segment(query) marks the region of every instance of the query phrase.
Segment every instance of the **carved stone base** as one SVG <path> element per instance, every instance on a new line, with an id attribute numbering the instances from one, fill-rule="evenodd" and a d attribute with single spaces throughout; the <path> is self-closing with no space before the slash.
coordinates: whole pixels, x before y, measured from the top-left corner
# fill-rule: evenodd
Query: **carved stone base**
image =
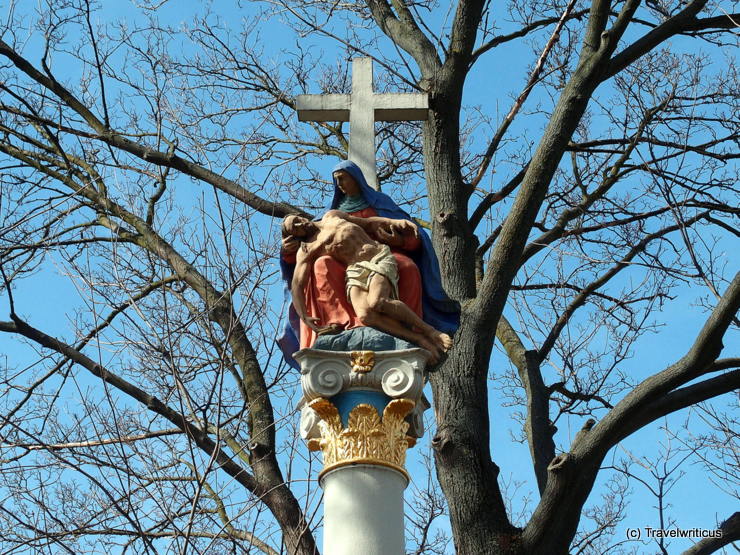
<path id="1" fill-rule="evenodd" d="M 320 438 L 319 417 L 315 411 L 308 406 L 310 402 L 318 398 L 329 399 L 346 392 L 373 391 L 387 395 L 391 399 L 411 399 L 415 404 L 406 419 L 409 424 L 408 435 L 417 438 L 424 434 L 423 412 L 431 406 L 422 391 L 424 386 L 424 367 L 429 354 L 425 350 L 419 348 L 396 351 L 364 351 L 344 352 L 304 349 L 293 355 L 301 365 L 301 381 L 304 397 L 299 406 L 301 413 L 300 433 L 303 438 L 309 440 Z"/>

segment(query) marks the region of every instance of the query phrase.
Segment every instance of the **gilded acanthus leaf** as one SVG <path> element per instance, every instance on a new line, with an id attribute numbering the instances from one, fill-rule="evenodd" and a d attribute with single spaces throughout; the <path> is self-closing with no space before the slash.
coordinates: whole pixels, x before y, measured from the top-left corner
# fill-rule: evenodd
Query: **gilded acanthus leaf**
<path id="1" fill-rule="evenodd" d="M 320 447 L 324 457 L 325 470 L 337 465 L 355 462 L 374 463 L 404 469 L 406 449 L 414 444 L 407 435 L 409 425 L 404 419 L 416 404 L 408 399 L 394 399 L 384 408 L 382 420 L 376 408 L 368 404 L 361 404 L 352 409 L 349 415 L 347 427 L 343 429 L 337 409 L 331 402 L 325 399 L 317 399 L 308 404 L 322 419 L 319 426 L 322 433 L 322 440 L 311 443 L 309 447 Z"/>

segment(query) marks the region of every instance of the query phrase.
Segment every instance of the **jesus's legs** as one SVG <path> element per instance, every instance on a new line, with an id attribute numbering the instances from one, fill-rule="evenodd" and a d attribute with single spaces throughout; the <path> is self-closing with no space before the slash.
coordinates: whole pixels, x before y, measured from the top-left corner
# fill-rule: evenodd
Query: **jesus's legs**
<path id="1" fill-rule="evenodd" d="M 452 345 L 452 339 L 446 334 L 440 332 L 425 322 L 412 310 L 402 302 L 391 298 L 391 286 L 388 280 L 380 274 L 376 274 L 371 278 L 366 291 L 358 287 L 351 287 L 350 292 L 350 299 L 355 310 L 362 321 L 366 324 L 391 334 L 413 342 L 432 352 L 435 360 L 439 358 L 441 352 L 449 350 Z M 410 328 L 419 329 L 420 333 Z"/>
<path id="2" fill-rule="evenodd" d="M 368 292 L 368 303 L 371 309 L 420 330 L 426 337 L 432 341 L 443 351 L 448 351 L 452 345 L 452 338 L 448 335 L 437 330 L 422 320 L 417 314 L 401 301 L 391 297 L 391 286 L 389 282 L 383 275 L 375 274 L 370 281 Z"/>

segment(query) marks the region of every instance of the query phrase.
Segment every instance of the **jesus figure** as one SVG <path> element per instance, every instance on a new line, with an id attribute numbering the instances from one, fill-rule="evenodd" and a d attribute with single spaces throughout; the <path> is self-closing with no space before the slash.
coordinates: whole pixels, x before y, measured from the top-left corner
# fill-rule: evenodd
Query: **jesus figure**
<path id="1" fill-rule="evenodd" d="M 365 230 L 385 233 L 408 232 L 406 228 L 415 224 L 407 220 L 395 220 L 377 217 L 369 218 L 357 218 L 336 210 L 329 210 L 320 221 L 314 222 L 299 216 L 287 216 L 283 223 L 283 234 L 301 240 L 301 246 L 297 252 L 296 265 L 291 287 L 294 306 L 298 315 L 305 324 L 318 333 L 322 331 L 318 319 L 309 315 L 306 309 L 304 288 L 309 278 L 313 262 L 322 255 L 328 255 L 348 266 L 345 273 L 347 296 L 358 317 L 364 324 L 414 343 L 426 349 L 432 354 L 431 363 L 436 363 L 443 352 L 448 351 L 452 345 L 452 338 L 423 321 L 416 313 L 398 299 L 398 271 L 395 259 L 388 246 L 372 239 Z"/>

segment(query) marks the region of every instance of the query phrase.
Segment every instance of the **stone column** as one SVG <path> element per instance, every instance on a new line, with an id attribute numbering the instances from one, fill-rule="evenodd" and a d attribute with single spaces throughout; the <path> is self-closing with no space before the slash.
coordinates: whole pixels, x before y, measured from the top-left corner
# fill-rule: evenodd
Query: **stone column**
<path id="1" fill-rule="evenodd" d="M 304 396 L 301 402 L 301 436 L 308 441 L 309 449 L 322 451 L 324 467 L 319 476 L 319 482 L 324 491 L 324 537 L 323 554 L 328 555 L 402 555 L 405 551 L 403 508 L 403 492 L 409 481 L 404 465 L 407 450 L 423 435 L 423 411 L 430 406 L 422 392 L 427 351 L 420 349 L 393 351 L 364 351 L 342 352 L 305 349 L 293 355 L 301 366 L 301 380 Z"/>

